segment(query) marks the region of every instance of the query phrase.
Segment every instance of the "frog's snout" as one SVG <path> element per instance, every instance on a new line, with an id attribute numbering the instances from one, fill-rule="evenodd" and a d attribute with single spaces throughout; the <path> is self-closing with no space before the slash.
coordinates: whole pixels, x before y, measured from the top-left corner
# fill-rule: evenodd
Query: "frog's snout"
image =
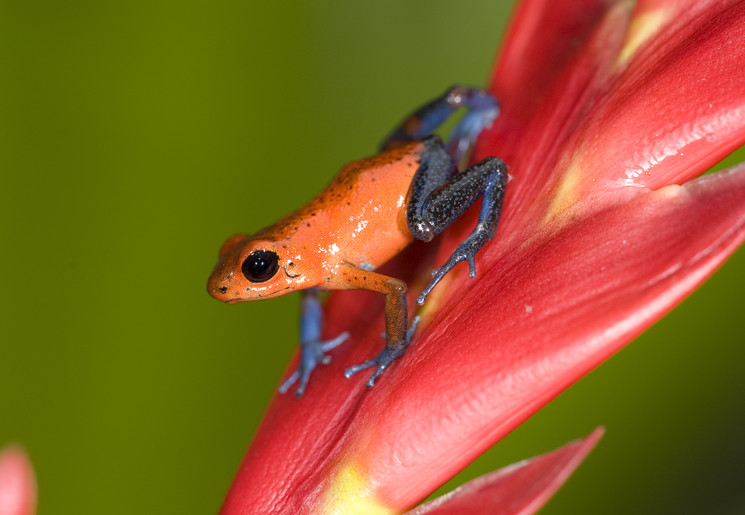
<path id="1" fill-rule="evenodd" d="M 208 287 L 208 293 L 214 298 L 220 301 L 228 304 L 232 304 L 237 303 L 239 299 L 229 296 L 229 286 L 219 286 L 217 287 Z"/>
<path id="2" fill-rule="evenodd" d="M 231 300 L 229 297 L 230 280 L 232 276 L 232 273 L 225 275 L 224 271 L 220 270 L 215 270 L 208 280 L 207 289 L 208 293 L 214 298 L 223 302 L 227 302 Z"/>

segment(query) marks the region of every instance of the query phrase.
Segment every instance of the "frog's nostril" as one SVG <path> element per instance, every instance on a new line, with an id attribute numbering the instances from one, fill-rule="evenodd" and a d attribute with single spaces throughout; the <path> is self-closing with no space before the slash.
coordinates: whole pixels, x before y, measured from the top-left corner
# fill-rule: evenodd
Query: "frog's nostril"
<path id="1" fill-rule="evenodd" d="M 227 293 L 228 288 L 226 287 L 220 287 L 218 289 L 221 294 L 223 294 Z"/>

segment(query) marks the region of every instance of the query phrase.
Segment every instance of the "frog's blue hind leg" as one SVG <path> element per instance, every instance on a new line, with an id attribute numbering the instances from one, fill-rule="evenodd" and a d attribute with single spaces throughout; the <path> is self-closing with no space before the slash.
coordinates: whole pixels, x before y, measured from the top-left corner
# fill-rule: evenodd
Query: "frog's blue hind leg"
<path id="1" fill-rule="evenodd" d="M 466 159 L 478 135 L 494 121 L 500 110 L 497 100 L 486 91 L 476 88 L 457 85 L 450 88 L 439 97 L 421 107 L 405 119 L 382 144 L 382 150 L 395 148 L 415 140 L 424 140 L 425 144 L 419 167 L 410 189 L 407 210 L 408 227 L 414 237 L 428 242 L 451 224 L 481 197 L 482 205 L 477 226 L 465 241 L 461 243 L 445 264 L 434 271 L 432 280 L 416 301 L 421 305 L 437 283 L 460 261 L 468 262 L 470 277 L 475 276 L 475 255 L 495 234 L 502 207 L 507 176 L 507 167 L 499 158 L 489 157 L 458 174 L 458 165 Z M 456 126 L 446 146 L 437 136 L 429 135 L 460 107 L 470 110 Z"/>
<path id="2" fill-rule="evenodd" d="M 284 394 L 299 380 L 299 384 L 295 392 L 296 397 L 303 395 L 311 374 L 319 363 L 328 364 L 332 358 L 325 353 L 343 343 L 349 337 L 349 333 L 345 332 L 333 339 L 325 341 L 320 341 L 323 317 L 321 304 L 318 298 L 318 291 L 315 287 L 302 292 L 302 300 L 300 322 L 300 336 L 301 354 L 297 369 L 285 380 L 279 388 L 279 392 Z"/>
<path id="3" fill-rule="evenodd" d="M 409 204 L 407 210 L 407 222 L 410 231 L 415 238 L 428 242 L 455 221 L 481 197 L 482 204 L 477 225 L 469 237 L 459 245 L 444 265 L 434 270 L 432 280 L 417 299 L 417 303 L 422 305 L 433 288 L 458 262 L 465 261 L 469 264 L 469 277 L 475 277 L 475 254 L 494 236 L 501 213 L 507 179 L 507 168 L 503 161 L 495 157 L 489 157 L 458 174 L 451 175 L 456 164 L 438 136 L 432 136 L 424 140 L 425 149 L 409 193 Z"/>
<path id="4" fill-rule="evenodd" d="M 463 158 L 471 148 L 477 136 L 486 128 L 490 126 L 499 113 L 499 105 L 495 98 L 487 92 L 478 88 L 457 85 L 450 88 L 439 97 L 421 107 L 402 121 L 381 145 L 381 150 L 389 150 L 410 142 L 424 139 L 442 124 L 457 110 L 462 107 L 469 110 L 465 117 L 460 121 L 453 131 L 448 143 L 448 147 L 456 163 L 460 163 Z"/>

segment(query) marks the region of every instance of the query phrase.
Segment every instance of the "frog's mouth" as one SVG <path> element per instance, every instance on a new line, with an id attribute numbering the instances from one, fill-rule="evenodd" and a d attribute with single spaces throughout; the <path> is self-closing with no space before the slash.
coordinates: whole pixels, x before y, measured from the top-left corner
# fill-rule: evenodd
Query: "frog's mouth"
<path id="1" fill-rule="evenodd" d="M 244 298 L 236 297 L 227 299 L 222 302 L 233 305 L 237 303 L 250 301 L 262 299 L 274 298 L 283 295 L 289 291 L 293 291 L 296 289 L 291 285 L 284 288 L 274 291 L 263 294 L 254 293 L 248 298 Z"/>

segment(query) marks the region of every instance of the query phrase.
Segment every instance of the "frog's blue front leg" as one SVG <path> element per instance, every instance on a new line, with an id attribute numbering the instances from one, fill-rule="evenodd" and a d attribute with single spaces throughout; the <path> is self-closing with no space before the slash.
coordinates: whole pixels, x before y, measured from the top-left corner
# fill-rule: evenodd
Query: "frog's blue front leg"
<path id="1" fill-rule="evenodd" d="M 345 332 L 333 339 L 325 341 L 320 341 L 323 319 L 321 302 L 318 298 L 318 291 L 315 287 L 302 292 L 300 323 L 300 338 L 301 354 L 297 369 L 285 380 L 279 388 L 279 392 L 285 394 L 299 379 L 299 383 L 294 396 L 299 397 L 304 393 L 311 374 L 319 363 L 328 364 L 332 358 L 325 353 L 343 343 L 349 337 L 349 333 Z"/>

